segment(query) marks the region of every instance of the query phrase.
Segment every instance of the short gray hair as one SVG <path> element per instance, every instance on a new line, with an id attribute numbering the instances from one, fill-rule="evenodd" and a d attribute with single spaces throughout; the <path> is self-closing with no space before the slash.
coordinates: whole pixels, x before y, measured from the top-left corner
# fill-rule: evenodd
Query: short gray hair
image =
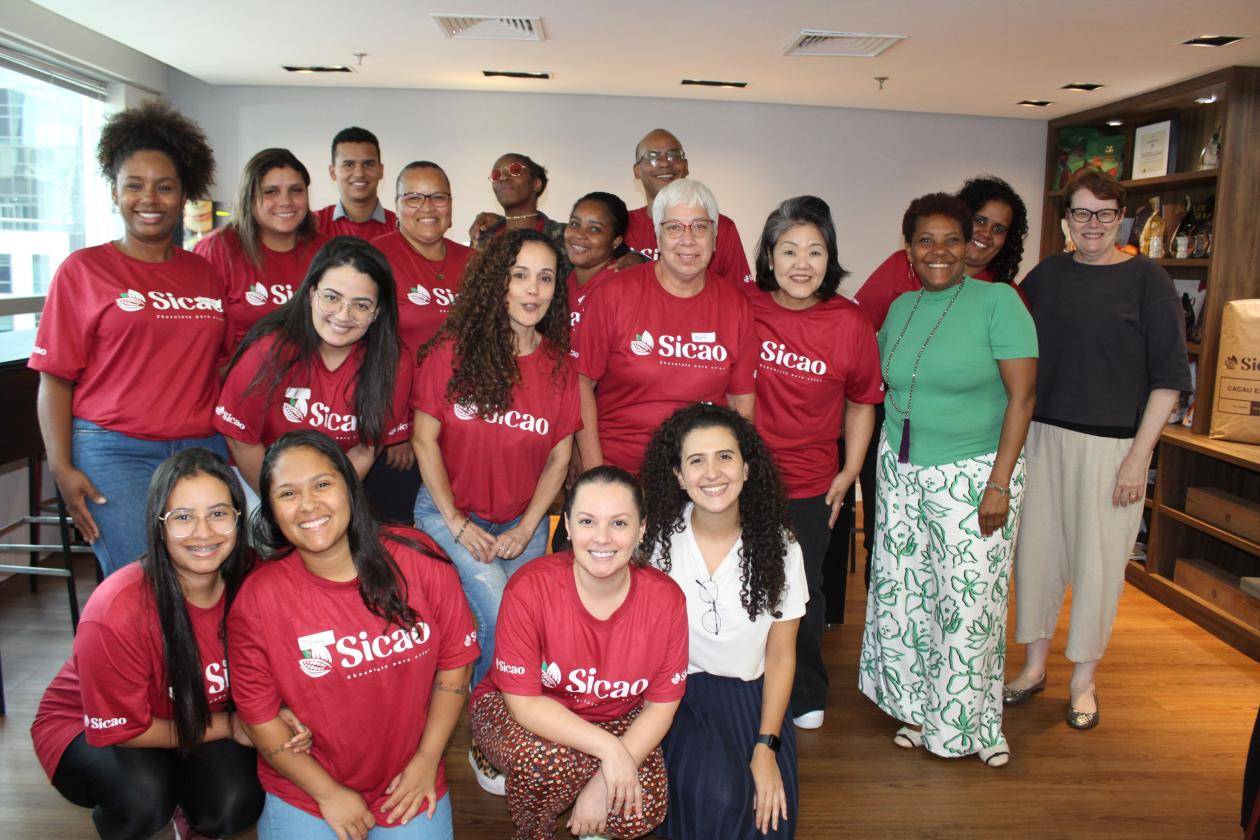
<path id="1" fill-rule="evenodd" d="M 719 218 L 719 210 L 716 198 L 704 184 L 692 179 L 679 179 L 670 183 L 658 193 L 652 205 L 652 217 L 656 233 L 659 239 L 661 225 L 668 207 L 679 205 L 703 207 L 716 225 Z"/>

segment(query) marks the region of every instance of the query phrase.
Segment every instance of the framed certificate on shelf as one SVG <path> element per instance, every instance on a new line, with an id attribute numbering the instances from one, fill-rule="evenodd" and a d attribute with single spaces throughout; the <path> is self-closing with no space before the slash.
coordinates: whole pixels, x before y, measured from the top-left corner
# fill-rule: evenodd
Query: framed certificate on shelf
<path id="1" fill-rule="evenodd" d="M 1134 138 L 1132 180 L 1170 175 L 1170 163 L 1176 156 L 1176 123 L 1172 120 L 1164 121 L 1138 127 L 1135 131 Z"/>

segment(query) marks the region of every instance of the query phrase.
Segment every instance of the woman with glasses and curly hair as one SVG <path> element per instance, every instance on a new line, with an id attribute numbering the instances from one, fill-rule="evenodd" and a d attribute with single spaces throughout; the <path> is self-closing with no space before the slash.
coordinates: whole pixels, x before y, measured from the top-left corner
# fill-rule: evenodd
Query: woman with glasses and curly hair
<path id="1" fill-rule="evenodd" d="M 235 463 L 251 489 L 257 490 L 265 448 L 287 432 L 312 428 L 328 434 L 346 453 L 360 478 L 367 473 L 380 447 L 407 440 L 410 429 L 408 403 L 413 367 L 410 355 L 402 351 L 398 337 L 394 281 L 387 262 L 377 249 L 354 237 L 337 237 L 320 249 L 294 297 L 256 323 L 232 357 L 213 420 L 215 428 L 227 438 Z"/>
<path id="2" fill-rule="evenodd" d="M 289 432 L 268 448 L 260 473 L 261 505 L 253 537 L 266 556 L 242 586 L 227 622 L 234 697 L 241 719 L 259 752 L 258 773 L 267 798 L 257 827 L 260 840 L 321 840 L 388 837 L 397 840 L 449 840 L 454 836 L 442 754 L 467 701 L 469 669 L 478 652 L 473 621 L 454 569 L 427 536 L 408 528 L 382 527 L 372 512 L 355 471 L 342 448 L 319 430 Z M 316 747 L 308 756 L 281 750 L 287 733 L 277 714 L 286 704 L 314 731 Z"/>
<path id="3" fill-rule="evenodd" d="M 315 217 L 309 210 L 309 174 L 305 166 L 286 148 L 269 148 L 256 153 L 246 164 L 241 176 L 235 212 L 227 227 L 214 232 L 196 244 L 194 251 L 215 266 L 225 283 L 224 310 L 229 323 L 228 350 L 234 350 L 254 323 L 290 299 L 318 250 L 330 238 L 318 232 Z"/>
<path id="4" fill-rule="evenodd" d="M 675 412 L 654 434 L 643 465 L 648 525 L 641 551 L 676 581 L 686 595 L 689 630 L 688 688 L 663 745 L 671 797 L 667 817 L 656 835 L 670 840 L 789 838 L 795 836 L 798 785 L 795 736 L 787 714 L 796 664 L 796 634 L 809 597 L 802 552 L 790 529 L 785 491 L 769 451 L 750 422 L 731 409 L 699 403 Z"/>
<path id="5" fill-rule="evenodd" d="M 239 482 L 221 458 L 202 447 L 178 452 L 158 467 L 149 488 L 144 524 L 149 546 L 142 559 L 106 579 L 93 593 L 82 614 L 72 654 L 44 694 L 32 728 L 35 751 L 55 788 L 72 803 L 93 809 L 93 822 L 102 839 L 149 838 L 174 818 L 187 837 L 189 828 L 214 837 L 242 832 L 256 821 L 263 805 L 256 772 L 257 755 L 229 705 L 228 671 L 223 636 L 224 618 L 253 560 L 241 528 L 244 496 Z M 309 750 L 310 734 L 283 708 L 282 749 Z"/>
<path id="6" fill-rule="evenodd" d="M 125 229 L 120 240 L 78 250 L 64 260 L 52 282 L 28 365 L 40 373 L 38 415 L 49 466 L 76 526 L 92 546 L 101 570 L 107 575 L 142 556 L 146 548 L 143 514 L 147 485 L 159 464 L 182 447 L 202 446 L 226 455 L 223 442 L 210 423 L 218 385 L 217 366 L 224 339 L 223 283 L 207 261 L 176 246 L 172 235 L 181 222 L 185 200 L 205 197 L 214 178 L 214 156 L 200 127 L 165 103 L 153 100 L 111 116 L 102 130 L 96 157 Z"/>

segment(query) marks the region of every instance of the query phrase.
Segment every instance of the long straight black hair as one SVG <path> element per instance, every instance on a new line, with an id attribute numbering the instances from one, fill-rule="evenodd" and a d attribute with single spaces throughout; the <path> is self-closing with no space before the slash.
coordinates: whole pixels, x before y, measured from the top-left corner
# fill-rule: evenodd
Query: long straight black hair
<path id="1" fill-rule="evenodd" d="M 449 561 L 401 534 L 383 528 L 372 511 L 361 482 L 344 452 L 331 438 L 319 431 L 305 430 L 286 433 L 267 449 L 260 472 L 259 489 L 261 504 L 252 522 L 252 532 L 255 543 L 268 560 L 277 558 L 294 548 L 277 521 L 271 501 L 271 490 L 276 463 L 286 451 L 301 447 L 307 447 L 324 456 L 346 483 L 350 506 L 347 536 L 363 602 L 369 611 L 385 620 L 387 628 L 391 622 L 404 629 L 414 627 L 422 618 L 410 604 L 407 584 L 396 562 L 381 542 L 387 540 L 404 545 L 443 562 Z"/>
<path id="2" fill-rule="evenodd" d="M 177 570 L 171 560 L 162 519 L 170 496 L 180 480 L 202 474 L 218 480 L 227 487 L 233 508 L 242 514 L 247 510 L 244 492 L 237 477 L 220 457 L 207 449 L 198 447 L 180 451 L 160 464 L 149 483 L 146 507 L 147 551 L 140 561 L 146 582 L 154 598 L 163 644 L 167 680 L 170 687 L 175 726 L 180 750 L 187 750 L 199 743 L 211 719 L 204 686 L 203 670 L 207 663 L 202 663 Z M 246 545 L 242 518 L 235 533 L 235 545 L 218 571 L 226 583 L 224 618 L 254 558 Z M 219 636 L 225 640 L 226 634 L 222 623 Z"/>
<path id="3" fill-rule="evenodd" d="M 375 283 L 377 292 L 377 314 L 360 341 L 364 343 L 365 353 L 355 389 L 355 410 L 360 440 L 367 446 L 379 446 L 385 441 L 393 408 L 400 348 L 395 282 L 388 262 L 379 250 L 356 237 L 339 236 L 332 239 L 317 252 L 302 283 L 291 299 L 259 320 L 249 331 L 229 362 L 229 370 L 236 365 L 248 347 L 267 335 L 276 335 L 276 346 L 247 387 L 247 393 L 264 390 L 270 403 L 292 368 L 317 360 L 322 340 L 316 331 L 311 313 L 312 300 L 326 271 L 347 265 L 366 275 Z"/>

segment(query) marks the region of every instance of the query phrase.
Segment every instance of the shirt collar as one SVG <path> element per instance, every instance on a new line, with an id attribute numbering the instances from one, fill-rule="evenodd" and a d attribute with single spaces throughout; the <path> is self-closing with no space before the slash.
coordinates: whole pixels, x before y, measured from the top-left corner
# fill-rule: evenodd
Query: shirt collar
<path id="1" fill-rule="evenodd" d="M 370 219 L 383 224 L 387 221 L 384 208 L 379 199 Z M 332 217 L 334 221 L 348 216 L 340 199 L 336 204 Z"/>

